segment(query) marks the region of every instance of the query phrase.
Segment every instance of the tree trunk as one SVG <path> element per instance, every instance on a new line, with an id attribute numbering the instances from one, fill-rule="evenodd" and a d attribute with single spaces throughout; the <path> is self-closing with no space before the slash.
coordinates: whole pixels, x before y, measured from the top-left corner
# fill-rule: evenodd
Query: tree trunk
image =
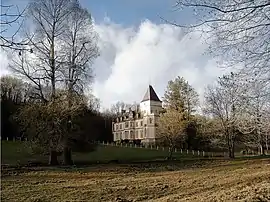
<path id="1" fill-rule="evenodd" d="M 171 146 L 169 147 L 168 160 L 172 160 L 173 148 L 175 147 Z"/>
<path id="2" fill-rule="evenodd" d="M 264 141 L 264 138 L 262 134 L 261 135 L 260 149 L 261 155 L 265 155 Z"/>
<path id="3" fill-rule="evenodd" d="M 235 154 L 234 150 L 235 150 L 234 142 L 235 141 L 231 140 L 231 154 L 230 158 L 235 158 Z"/>
<path id="4" fill-rule="evenodd" d="M 72 165 L 73 164 L 71 152 L 71 149 L 66 146 L 64 148 L 64 165 Z"/>
<path id="5" fill-rule="evenodd" d="M 231 133 L 230 135 L 228 131 L 227 138 L 227 143 L 229 155 L 229 158 L 235 158 L 234 151 L 234 141 L 232 137 L 231 138 Z"/>
<path id="6" fill-rule="evenodd" d="M 65 138 L 64 145 L 64 164 L 67 165 L 71 165 L 73 164 L 72 157 L 71 148 L 69 146 L 68 142 L 69 136 L 71 132 L 72 123 L 71 121 L 71 117 L 68 117 L 67 127 L 68 131 L 64 138 Z M 69 80 L 68 89 L 68 106 L 70 107 L 72 103 L 72 82 L 71 84 Z"/>
<path id="7" fill-rule="evenodd" d="M 55 165 L 58 165 L 59 163 L 58 164 L 57 152 L 53 150 L 50 151 L 49 161 L 49 165 L 53 165 L 51 166 Z"/>
<path id="8" fill-rule="evenodd" d="M 267 154 L 269 149 L 268 146 L 268 135 L 267 133 L 265 139 L 266 137 L 266 139 L 265 143 L 266 149 Z"/>

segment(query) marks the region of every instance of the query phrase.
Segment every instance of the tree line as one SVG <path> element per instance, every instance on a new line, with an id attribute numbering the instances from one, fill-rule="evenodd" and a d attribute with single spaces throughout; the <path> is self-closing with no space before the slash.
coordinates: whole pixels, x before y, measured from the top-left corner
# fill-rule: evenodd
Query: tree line
<path id="1" fill-rule="evenodd" d="M 260 154 L 265 155 L 265 150 L 269 150 L 270 136 L 270 88 L 269 84 L 255 78 L 248 80 L 246 76 L 239 73 L 235 73 L 231 73 L 218 78 L 216 82 L 205 89 L 204 100 L 200 105 L 198 92 L 183 78 L 179 77 L 169 82 L 163 99 L 164 103 L 165 111 L 160 117 L 158 122 L 157 135 L 159 143 L 164 144 L 170 147 L 171 153 L 175 147 L 191 149 L 227 149 L 230 158 L 234 158 L 236 149 L 260 151 Z"/>
<path id="2" fill-rule="evenodd" d="M 35 152 L 40 152 L 43 154 L 48 154 L 50 148 L 48 140 L 53 140 L 53 144 L 57 147 L 57 155 L 62 154 L 63 148 L 62 149 L 61 136 L 67 135 L 69 139 L 69 143 L 73 151 L 86 152 L 92 151 L 95 148 L 94 141 L 112 141 L 111 121 L 111 117 L 105 116 L 105 114 L 99 112 L 99 100 L 92 95 L 87 97 L 78 97 L 76 102 L 73 101 L 72 106 L 68 109 L 65 104 L 66 100 L 66 96 L 65 91 L 57 90 L 57 97 L 54 102 L 43 103 L 41 100 L 37 100 L 35 96 L 35 88 L 28 83 L 12 76 L 3 76 L 1 79 L 1 138 L 5 140 L 7 139 L 12 140 L 14 139 L 27 140 L 27 146 Z M 67 131 L 66 123 L 69 112 L 72 116 L 71 117 L 72 122 L 70 131 Z"/>

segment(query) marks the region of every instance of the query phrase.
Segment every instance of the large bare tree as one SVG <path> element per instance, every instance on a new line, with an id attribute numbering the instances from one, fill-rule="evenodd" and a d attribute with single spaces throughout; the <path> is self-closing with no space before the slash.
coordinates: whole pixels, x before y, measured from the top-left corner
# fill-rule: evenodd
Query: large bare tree
<path id="1" fill-rule="evenodd" d="M 97 42 L 97 35 L 93 28 L 93 25 L 91 15 L 87 10 L 82 8 L 77 0 L 73 0 L 71 4 L 71 9 L 70 13 L 66 17 L 66 28 L 64 31 L 63 35 L 60 36 L 61 40 L 61 51 L 65 56 L 63 59 L 64 63 L 62 63 L 61 70 L 62 75 L 67 89 L 68 95 L 69 104 L 72 105 L 73 99 L 75 93 L 83 94 L 85 89 L 87 88 L 87 84 L 91 83 L 93 74 L 92 73 L 91 65 L 94 60 L 98 57 L 99 53 Z M 71 150 L 68 145 L 68 137 L 67 135 L 66 140 L 66 145 L 64 149 L 65 160 L 65 164 L 71 164 Z M 72 124 L 72 119 L 68 121 Z"/>
<path id="2" fill-rule="evenodd" d="M 229 153 L 229 158 L 234 158 L 235 143 L 238 137 L 239 133 L 237 126 L 239 117 L 242 113 L 243 109 L 243 105 L 241 97 L 246 90 L 243 86 L 239 79 L 238 75 L 232 73 L 219 78 L 216 85 L 210 86 L 207 89 L 205 95 L 205 104 L 206 104 L 204 112 L 210 115 L 217 120 L 219 125 L 221 129 L 221 140 L 225 140 L 224 144 L 227 148 Z"/>
<path id="3" fill-rule="evenodd" d="M 257 79 L 255 77 L 251 80 L 246 82 L 246 91 L 242 97 L 246 101 L 241 103 L 245 104 L 242 111 L 241 117 L 238 122 L 238 127 L 241 132 L 245 135 L 243 141 L 248 147 L 257 147 L 262 155 L 266 154 L 264 149 L 268 147 L 269 125 L 269 121 L 270 115 L 269 117 L 270 107 L 270 87 L 267 83 Z"/>
<path id="4" fill-rule="evenodd" d="M 180 27 L 189 29 L 189 31 L 202 31 L 207 38 L 210 45 L 209 47 L 210 53 L 221 58 L 224 61 L 226 61 L 225 66 L 232 65 L 233 67 L 240 66 L 244 67 L 253 77 L 255 73 L 260 76 L 262 80 L 270 80 L 270 74 L 269 68 L 270 64 L 270 52 L 269 48 L 270 28 L 270 4 L 269 0 L 242 0 L 238 1 L 232 0 L 181 0 L 177 0 L 175 6 L 179 13 L 183 9 L 187 9 L 193 13 L 194 18 L 193 23 L 189 24 L 171 23 Z"/>
<path id="5" fill-rule="evenodd" d="M 97 39 L 93 27 L 91 16 L 88 11 L 82 8 L 77 0 L 31 0 L 27 11 L 28 15 L 28 20 L 34 24 L 33 30 L 25 34 L 30 41 L 30 45 L 33 50 L 33 55 L 23 51 L 12 61 L 11 68 L 17 73 L 25 78 L 33 84 L 36 88 L 42 101 L 50 103 L 56 99 L 57 88 L 67 91 L 66 99 L 71 107 L 77 94 L 82 94 L 86 87 L 87 81 L 92 78 L 91 65 L 94 59 L 98 56 Z M 65 163 L 71 164 L 71 152 L 68 143 L 68 138 L 71 130 L 67 130 L 62 139 L 65 151 Z M 55 157 L 56 153 L 51 146 L 51 158 L 55 163 Z M 71 129 L 72 125 L 71 115 L 65 127 Z M 30 37 L 32 32 L 34 32 L 34 38 Z M 47 92 L 44 92 L 45 88 Z"/>

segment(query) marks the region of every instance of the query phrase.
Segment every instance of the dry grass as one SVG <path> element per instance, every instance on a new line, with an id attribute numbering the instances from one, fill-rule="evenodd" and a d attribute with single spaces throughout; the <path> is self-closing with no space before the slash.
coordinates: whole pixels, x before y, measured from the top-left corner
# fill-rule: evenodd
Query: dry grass
<path id="1" fill-rule="evenodd" d="M 269 159 L 261 160 L 255 160 L 222 161 L 209 163 L 203 165 L 184 168 L 173 166 L 156 165 L 150 169 L 149 166 L 120 165 L 116 166 L 102 166 L 89 168 L 68 170 L 60 169 L 52 169 L 34 170 L 25 172 L 2 175 L 2 190 L 1 197 L 2 201 L 89 201 L 270 201 L 270 164 Z"/>

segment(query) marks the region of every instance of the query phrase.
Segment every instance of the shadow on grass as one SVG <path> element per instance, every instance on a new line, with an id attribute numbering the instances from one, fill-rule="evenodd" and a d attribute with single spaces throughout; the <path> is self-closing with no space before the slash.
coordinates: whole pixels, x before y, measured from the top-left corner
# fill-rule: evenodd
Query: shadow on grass
<path id="1" fill-rule="evenodd" d="M 176 160 L 167 160 L 161 159 L 140 161 L 116 160 L 105 161 L 101 162 L 91 161 L 76 161 L 75 165 L 69 166 L 60 165 L 56 166 L 47 166 L 49 165 L 44 163 L 38 162 L 32 162 L 29 164 L 23 165 L 2 167 L 2 177 L 4 177 L 21 174 L 22 173 L 45 171 L 70 172 L 80 172 L 78 173 L 87 172 L 92 172 L 109 171 L 118 173 L 139 172 L 155 172 L 174 171 L 187 169 L 194 168 L 212 168 L 237 165 L 235 166 L 243 166 L 247 163 L 246 160 L 256 160 L 253 158 L 249 158 L 243 159 L 242 163 L 240 158 L 232 160 L 228 159 L 190 159 L 186 159 Z M 255 158 L 258 159 L 269 159 L 269 155 L 267 158 Z"/>

